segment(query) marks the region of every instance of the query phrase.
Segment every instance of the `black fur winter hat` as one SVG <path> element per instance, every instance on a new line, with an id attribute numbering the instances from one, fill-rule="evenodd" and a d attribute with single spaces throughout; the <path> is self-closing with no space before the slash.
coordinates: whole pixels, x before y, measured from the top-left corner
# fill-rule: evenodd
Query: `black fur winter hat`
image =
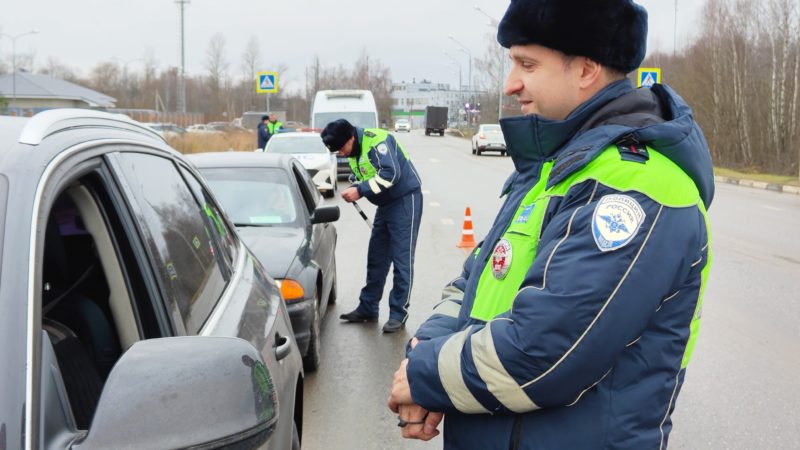
<path id="1" fill-rule="evenodd" d="M 338 152 L 347 142 L 351 137 L 355 135 L 355 127 L 346 120 L 344 119 L 338 119 L 326 125 L 321 134 L 322 141 L 331 152 Z"/>
<path id="2" fill-rule="evenodd" d="M 636 69 L 645 57 L 648 21 L 646 9 L 630 0 L 512 0 L 498 28 L 498 42 L 504 47 L 509 48 L 513 45 L 537 44 L 574 56 L 585 56 L 605 66 L 627 73 Z"/>

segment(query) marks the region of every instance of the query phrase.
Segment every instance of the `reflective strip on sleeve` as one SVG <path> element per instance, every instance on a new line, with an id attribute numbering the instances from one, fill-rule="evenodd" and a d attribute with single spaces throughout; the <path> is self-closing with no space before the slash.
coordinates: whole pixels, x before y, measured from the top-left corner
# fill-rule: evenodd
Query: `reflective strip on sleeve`
<path id="1" fill-rule="evenodd" d="M 386 188 L 390 188 L 393 184 L 393 183 L 378 176 L 377 175 L 374 179 L 377 183 Z"/>
<path id="2" fill-rule="evenodd" d="M 469 414 L 473 414 L 488 413 L 489 411 L 482 406 L 468 389 L 464 381 L 461 369 L 461 353 L 467 337 L 473 327 L 469 327 L 465 330 L 455 334 L 450 337 L 441 348 L 438 361 L 438 365 L 439 375 L 443 386 L 449 398 L 455 407 L 461 412 Z"/>
<path id="3" fill-rule="evenodd" d="M 434 314 L 443 315 L 454 318 L 458 318 L 460 312 L 461 306 L 460 304 L 450 300 L 445 300 L 438 305 L 434 309 Z"/>
<path id="4" fill-rule="evenodd" d="M 373 178 L 368 181 L 368 184 L 374 194 L 380 194 L 381 190 L 375 178 Z"/>
<path id="5" fill-rule="evenodd" d="M 456 287 L 452 284 L 447 285 L 442 291 L 441 300 L 463 300 L 464 292 L 460 289 Z"/>
<path id="6" fill-rule="evenodd" d="M 493 322 L 489 322 L 484 329 L 472 335 L 471 340 L 472 357 L 478 373 L 487 386 L 488 390 L 508 409 L 517 413 L 524 413 L 539 409 L 522 388 L 507 372 L 499 358 L 496 351 L 491 330 Z"/>

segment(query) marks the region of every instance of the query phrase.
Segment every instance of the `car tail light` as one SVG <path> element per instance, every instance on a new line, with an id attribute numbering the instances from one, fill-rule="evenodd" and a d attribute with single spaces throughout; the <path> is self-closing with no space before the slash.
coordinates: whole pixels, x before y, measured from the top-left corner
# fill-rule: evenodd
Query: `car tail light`
<path id="1" fill-rule="evenodd" d="M 479 139 L 483 139 L 482 140 L 486 139 L 486 137 L 484 133 L 480 133 L 479 135 Z"/>
<path id="2" fill-rule="evenodd" d="M 305 295 L 303 287 L 296 281 L 288 279 L 284 279 L 279 281 L 280 288 L 282 296 L 285 301 L 292 301 L 302 299 Z"/>

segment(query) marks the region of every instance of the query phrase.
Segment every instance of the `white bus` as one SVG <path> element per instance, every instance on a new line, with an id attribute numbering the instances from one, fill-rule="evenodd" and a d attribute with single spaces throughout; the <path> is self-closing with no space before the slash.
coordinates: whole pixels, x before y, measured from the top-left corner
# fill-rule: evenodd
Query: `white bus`
<path id="1" fill-rule="evenodd" d="M 378 114 L 373 94 L 367 90 L 324 90 L 317 92 L 313 103 L 310 122 L 312 128 L 321 129 L 331 122 L 342 118 L 348 120 L 353 126 L 364 128 L 378 128 Z"/>

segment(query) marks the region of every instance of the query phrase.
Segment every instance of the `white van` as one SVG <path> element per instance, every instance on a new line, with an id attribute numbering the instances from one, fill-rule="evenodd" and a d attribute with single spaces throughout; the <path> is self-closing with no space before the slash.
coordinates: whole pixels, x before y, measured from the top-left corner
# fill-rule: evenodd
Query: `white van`
<path id="1" fill-rule="evenodd" d="M 317 92 L 313 103 L 310 122 L 312 128 L 322 129 L 329 123 L 335 120 L 343 118 L 347 120 L 354 126 L 364 128 L 378 128 L 378 113 L 373 94 L 367 90 L 324 90 Z"/>
<path id="2" fill-rule="evenodd" d="M 317 92 L 313 103 L 310 122 L 313 129 L 322 129 L 329 123 L 338 119 L 345 119 L 356 127 L 367 128 L 378 128 L 378 116 L 377 109 L 373 94 L 367 90 L 324 90 Z M 337 157 L 338 178 L 348 178 L 352 172 L 347 157 Z"/>

